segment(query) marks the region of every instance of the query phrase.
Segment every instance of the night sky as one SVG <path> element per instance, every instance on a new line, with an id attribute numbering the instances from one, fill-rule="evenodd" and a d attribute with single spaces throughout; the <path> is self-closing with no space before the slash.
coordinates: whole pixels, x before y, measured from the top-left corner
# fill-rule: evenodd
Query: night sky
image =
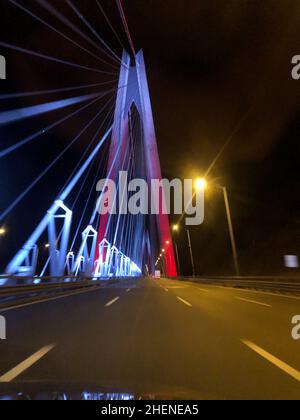
<path id="1" fill-rule="evenodd" d="M 271 274 L 283 271 L 283 254 L 300 254 L 299 156 L 300 122 L 300 83 L 291 79 L 291 58 L 300 52 L 300 2 L 296 0 L 177 0 L 122 0 L 136 50 L 143 48 L 146 60 L 162 168 L 165 176 L 186 178 L 204 175 L 223 145 L 231 138 L 224 152 L 207 176 L 211 182 L 226 185 L 229 193 L 243 274 Z M 118 77 L 116 67 L 102 66 L 113 75 L 103 75 L 77 70 L 0 48 L 0 54 L 5 55 L 8 63 L 8 81 L 0 81 L 1 93 L 27 91 L 81 85 L 113 80 Z M 86 120 L 84 115 L 7 158 L 1 160 L 0 171 L 1 196 L 0 205 L 3 210 L 45 166 L 80 128 Z M 8 237 L 0 240 L 1 264 L 22 242 L 58 192 L 57 185 L 62 186 L 86 147 L 91 136 L 87 134 L 71 151 L 67 162 L 62 164 L 24 200 L 6 221 L 9 231 Z M 94 67 L 97 61 L 63 39 L 5 0 L 1 0 L 1 40 L 16 45 Z M 205 224 L 191 231 L 198 274 L 232 274 L 233 267 L 222 194 L 210 187 L 207 192 Z M 15 126 L 2 127 L 0 131 L 1 148 L 14 143 L 25 133 L 30 133 L 64 116 L 66 111 L 59 111 Z M 121 55 L 121 47 L 93 0 L 74 0 L 74 2 L 114 51 Z M 130 49 L 114 0 L 101 0 L 101 4 L 125 47 Z M 91 50 L 95 50 L 45 11 L 34 1 L 19 2 Z M 60 97 L 42 96 L 14 101 L 0 101 L 0 110 L 26 106 Z M 183 229 L 177 239 L 185 275 L 190 273 L 186 238 Z M 87 29 L 62 0 L 54 0 L 50 3 L 55 5 L 87 34 Z"/>

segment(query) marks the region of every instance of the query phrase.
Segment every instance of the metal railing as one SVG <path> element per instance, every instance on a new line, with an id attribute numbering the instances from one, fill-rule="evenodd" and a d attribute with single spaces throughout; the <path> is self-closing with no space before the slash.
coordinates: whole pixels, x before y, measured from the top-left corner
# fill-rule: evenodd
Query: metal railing
<path id="1" fill-rule="evenodd" d="M 0 287 L 0 313 L 1 309 L 20 305 L 25 303 L 29 303 L 53 297 L 58 297 L 64 294 L 84 290 L 101 288 L 101 287 L 114 284 L 121 280 L 117 278 L 102 279 L 87 279 L 80 277 L 46 277 L 40 278 L 11 276 L 13 277 L 1 276 L 0 280 L 7 280 L 6 284 Z M 37 284 L 33 284 L 34 280 Z"/>
<path id="2" fill-rule="evenodd" d="M 257 290 L 262 291 L 266 291 L 286 293 L 295 294 L 300 294 L 300 278 L 293 278 L 285 276 L 279 276 L 275 277 L 267 276 L 229 277 L 209 277 L 178 277 L 177 280 L 213 285 L 217 285 L 227 287 L 236 288 Z"/>

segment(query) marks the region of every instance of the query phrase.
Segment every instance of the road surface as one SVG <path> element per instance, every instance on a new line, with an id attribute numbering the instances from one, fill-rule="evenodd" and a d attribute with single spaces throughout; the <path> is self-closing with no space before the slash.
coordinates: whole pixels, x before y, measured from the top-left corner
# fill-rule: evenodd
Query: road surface
<path id="1" fill-rule="evenodd" d="M 143 279 L 138 281 L 127 281 L 95 291 L 88 291 L 72 296 L 0 312 L 7 319 L 7 341 L 0 341 L 0 381 L 75 383 L 84 385 L 95 384 L 120 390 L 168 396 L 175 398 L 216 399 L 300 399 L 300 342 L 292 339 L 292 318 L 300 313 L 300 298 L 266 293 L 231 289 L 179 281 Z"/>

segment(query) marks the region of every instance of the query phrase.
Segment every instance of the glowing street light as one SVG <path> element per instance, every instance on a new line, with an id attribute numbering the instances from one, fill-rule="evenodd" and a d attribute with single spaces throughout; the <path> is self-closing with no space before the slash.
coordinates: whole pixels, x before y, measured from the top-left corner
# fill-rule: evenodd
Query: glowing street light
<path id="1" fill-rule="evenodd" d="M 204 191 L 207 187 L 207 181 L 203 178 L 197 178 L 195 182 L 195 186 L 198 191 Z"/>
<path id="2" fill-rule="evenodd" d="M 175 224 L 177 225 L 173 225 L 173 230 L 174 232 L 178 232 L 179 228 L 179 225 Z"/>
<path id="3" fill-rule="evenodd" d="M 0 236 L 4 236 L 6 233 L 6 229 L 4 228 L 0 228 Z"/>

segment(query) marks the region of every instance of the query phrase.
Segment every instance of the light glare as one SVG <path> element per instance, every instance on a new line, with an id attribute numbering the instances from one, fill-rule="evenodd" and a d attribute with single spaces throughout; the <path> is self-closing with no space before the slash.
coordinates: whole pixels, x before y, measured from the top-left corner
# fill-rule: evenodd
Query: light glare
<path id="1" fill-rule="evenodd" d="M 202 191 L 206 189 L 207 185 L 207 183 L 205 179 L 203 178 L 198 178 L 195 183 L 196 188 L 197 190 L 201 190 Z"/>

